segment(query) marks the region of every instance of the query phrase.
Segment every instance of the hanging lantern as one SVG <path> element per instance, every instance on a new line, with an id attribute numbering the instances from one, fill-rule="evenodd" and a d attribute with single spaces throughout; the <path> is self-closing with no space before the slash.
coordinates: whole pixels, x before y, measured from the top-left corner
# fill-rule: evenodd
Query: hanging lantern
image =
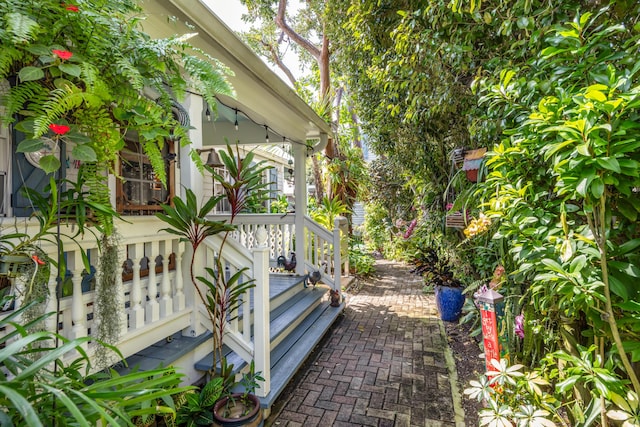
<path id="1" fill-rule="evenodd" d="M 287 170 L 287 175 L 286 180 L 291 184 L 295 183 L 294 182 L 294 177 L 293 160 L 291 159 L 290 158 L 288 162 L 289 166 Z"/>

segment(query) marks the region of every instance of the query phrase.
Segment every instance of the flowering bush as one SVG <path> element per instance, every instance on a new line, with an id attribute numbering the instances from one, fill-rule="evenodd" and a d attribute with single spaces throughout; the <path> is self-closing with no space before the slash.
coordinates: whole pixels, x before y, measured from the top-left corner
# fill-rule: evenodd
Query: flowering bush
<path id="1" fill-rule="evenodd" d="M 485 403 L 485 408 L 479 412 L 481 426 L 537 426 L 541 427 L 564 426 L 581 426 L 594 425 L 594 421 L 605 416 L 613 420 L 624 421 L 624 426 L 631 427 L 640 425 L 640 407 L 636 395 L 615 373 L 612 361 L 603 362 L 599 356 L 594 354 L 595 346 L 588 348 L 579 347 L 579 355 L 571 355 L 561 351 L 550 354 L 545 359 L 546 367 L 524 372 L 524 366 L 519 364 L 510 365 L 507 359 L 493 360 L 491 364 L 493 369 L 478 379 L 470 382 L 470 387 L 464 390 L 464 394 L 471 398 Z M 605 406 L 587 404 L 586 398 L 574 399 L 573 386 L 577 384 L 597 401 L 601 398 Z M 564 368 L 549 368 L 561 361 Z M 573 425 L 567 418 L 577 420 Z"/>
<path id="2" fill-rule="evenodd" d="M 415 228 L 417 224 L 417 219 L 413 219 L 410 223 L 408 227 L 403 236 L 404 239 L 408 239 L 412 235 Z"/>

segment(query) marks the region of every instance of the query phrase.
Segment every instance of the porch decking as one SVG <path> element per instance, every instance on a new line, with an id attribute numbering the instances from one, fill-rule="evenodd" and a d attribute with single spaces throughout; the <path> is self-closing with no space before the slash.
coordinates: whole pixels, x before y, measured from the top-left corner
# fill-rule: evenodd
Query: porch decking
<path id="1" fill-rule="evenodd" d="M 261 399 L 263 409 L 269 409 L 299 368 L 344 309 L 344 304 L 339 307 L 330 307 L 328 300 L 328 287 L 320 284 L 315 287 L 304 287 L 305 276 L 296 275 L 270 274 L 270 304 L 272 308 L 270 313 L 271 371 L 271 386 L 270 393 Z M 211 333 L 207 332 L 197 337 L 190 337 L 177 333 L 142 350 L 126 359 L 127 367 L 119 367 L 118 371 L 123 372 L 134 369 L 149 370 L 162 366 L 175 365 L 180 358 L 200 348 L 210 347 Z M 205 377 L 212 367 L 212 355 L 210 352 L 196 362 L 194 367 Z M 234 365 L 234 371 L 239 372 L 246 367 L 246 362 L 227 348 L 226 355 L 228 362 Z"/>

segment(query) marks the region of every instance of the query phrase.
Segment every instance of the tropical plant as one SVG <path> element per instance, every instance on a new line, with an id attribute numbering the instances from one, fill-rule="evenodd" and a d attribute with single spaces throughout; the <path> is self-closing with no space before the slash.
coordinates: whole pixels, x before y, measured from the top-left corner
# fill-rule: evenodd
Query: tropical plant
<path id="1" fill-rule="evenodd" d="M 0 328 L 8 332 L 0 336 L 0 390 L 0 405 L 3 409 L 0 413 L 1 425 L 58 426 L 77 425 L 89 426 L 104 423 L 115 425 L 129 425 L 134 417 L 149 414 L 174 413 L 172 395 L 186 390 L 191 387 L 179 387 L 181 376 L 172 367 L 142 372 L 133 372 L 121 375 L 112 370 L 88 374 L 91 369 L 90 359 L 84 348 L 90 337 L 69 340 L 49 331 L 29 332 L 30 325 L 43 321 L 49 314 L 26 323 L 19 317 L 29 309 L 28 304 L 0 319 Z M 67 364 L 66 359 L 75 353 L 76 359 Z M 146 403 L 158 401 L 157 405 L 150 406 Z"/>
<path id="2" fill-rule="evenodd" d="M 346 214 L 350 212 L 346 205 L 343 202 L 336 198 L 332 199 L 325 197 L 318 206 L 310 205 L 310 210 L 309 214 L 313 220 L 326 228 L 332 230 L 335 226 L 335 220 L 338 216 Z"/>
<path id="3" fill-rule="evenodd" d="M 223 381 L 223 377 L 215 377 L 205 384 L 198 393 L 194 392 L 185 394 L 185 401 L 177 413 L 176 422 L 178 425 L 187 427 L 204 426 L 210 426 L 214 423 L 213 412 L 214 404 L 222 397 L 224 390 Z"/>
<path id="4" fill-rule="evenodd" d="M 273 184 L 264 180 L 265 173 L 271 166 L 266 165 L 265 161 L 254 163 L 254 151 L 247 151 L 242 157 L 238 145 L 235 150 L 228 143 L 226 151 L 220 150 L 219 155 L 229 179 L 220 173 L 214 168 L 208 165 L 203 165 L 224 190 L 224 196 L 227 200 L 231 208 L 231 224 L 238 214 L 245 212 L 252 206 L 262 206 L 270 196 L 269 186 Z"/>
<path id="5" fill-rule="evenodd" d="M 271 202 L 270 211 L 270 213 L 286 213 L 289 207 L 289 203 L 286 196 L 282 194 L 277 197 L 277 199 Z"/>
<path id="6" fill-rule="evenodd" d="M 166 178 L 161 151 L 167 138 L 188 144 L 187 129 L 172 116 L 172 103 L 175 96 L 181 97 L 189 87 L 201 93 L 209 105 L 215 105 L 215 94 L 233 95 L 225 76 L 230 72 L 222 64 L 187 43 L 186 37 L 175 36 L 164 39 L 153 39 L 141 30 L 141 10 L 136 1 L 122 0 L 84 0 L 75 4 L 46 0 L 34 3 L 10 0 L 0 4 L 3 31 L 0 31 L 0 79 L 9 79 L 11 87 L 2 97 L 2 123 L 15 123 L 15 128 L 27 137 L 18 146 L 18 152 L 32 152 L 47 148 L 55 153 L 63 143 L 70 147 L 72 156 L 97 170 L 90 178 L 99 181 L 91 188 L 99 190 L 88 195 L 89 200 L 101 203 L 108 198 L 108 187 L 99 183 L 106 183 L 106 172 L 113 169 L 118 153 L 124 146 L 124 134 L 133 131 L 137 133 L 157 177 L 164 183 Z M 60 160 L 52 153 L 41 158 L 40 166 L 49 173 L 60 168 Z M 110 234 L 112 217 L 96 211 L 97 221 L 102 224 L 106 233 Z"/>
<path id="7" fill-rule="evenodd" d="M 214 221 L 207 218 L 217 203 L 221 200 L 224 196 L 212 197 L 202 206 L 198 207 L 196 195 L 192 190 L 187 188 L 185 192 L 185 200 L 177 196 L 173 198 L 173 206 L 162 204 L 163 212 L 155 215 L 170 226 L 163 231 L 179 236 L 181 240 L 187 242 L 191 245 L 192 251 L 189 270 L 192 283 L 201 301 L 207 308 L 207 313 L 212 324 L 215 329 L 221 314 L 217 311 L 221 307 L 217 304 L 209 305 L 209 297 L 198 287 L 199 280 L 195 272 L 195 264 L 198 248 L 208 237 L 235 230 L 235 227 L 222 221 Z M 213 339 L 214 353 L 213 357 L 214 363 L 214 369 L 221 356 L 221 338 L 215 333 Z M 215 284 L 207 279 L 208 291 L 214 292 L 213 299 L 219 294 L 216 285 L 218 279 L 224 280 L 224 274 L 220 276 L 213 271 L 208 271 L 215 279 Z"/>
<path id="8" fill-rule="evenodd" d="M 484 101 L 509 107 L 511 113 L 524 119 L 510 130 L 510 137 L 495 148 L 489 161 L 490 177 L 487 181 L 491 214 L 502 221 L 498 233 L 511 241 L 511 253 L 519 264 L 518 275 L 532 281 L 528 295 L 534 307 L 557 325 L 559 342 L 569 352 L 593 339 L 601 357 L 613 350 L 637 393 L 640 383 L 630 361 L 637 358 L 635 342 L 638 331 L 628 326 L 637 316 L 637 293 L 632 284 L 639 275 L 632 262 L 638 257 L 639 238 L 636 219 L 640 209 L 633 191 L 640 183 L 637 172 L 639 162 L 634 135 L 638 135 L 638 64 L 624 59 L 634 56 L 628 49 L 625 27 L 617 24 L 604 8 L 596 14 L 583 13 L 556 29 L 547 39 L 547 44 L 536 59 L 535 88 L 527 89 L 530 78 L 520 79 L 514 70 L 503 70 L 500 83 L 505 89 L 501 96 L 494 85 L 486 88 Z M 583 330 L 571 334 L 562 324 L 574 324 Z M 512 100 L 530 98 L 530 103 L 517 103 Z M 607 58 L 617 58 L 614 65 L 606 62 Z"/>
<path id="9" fill-rule="evenodd" d="M 367 277 L 373 274 L 375 270 L 374 266 L 375 262 L 374 258 L 365 250 L 365 245 L 359 241 L 352 238 L 349 241 L 349 248 L 348 252 L 349 260 L 349 265 L 352 270 L 352 272 L 361 277 Z"/>
<path id="10" fill-rule="evenodd" d="M 192 190 L 185 188 L 186 202 L 179 197 L 174 197 L 174 207 L 162 204 L 163 212 L 155 215 L 170 226 L 162 230 L 180 236 L 181 240 L 189 243 L 192 248 L 190 271 L 191 280 L 201 301 L 205 305 L 213 330 L 213 371 L 220 364 L 220 373 L 226 377 L 230 374 L 230 367 L 226 366 L 223 350 L 223 340 L 227 323 L 241 302 L 239 297 L 255 285 L 254 280 L 248 280 L 244 277 L 248 268 L 242 268 L 227 278 L 223 262 L 223 251 L 230 232 L 237 228 L 232 224 L 238 214 L 242 213 L 251 197 L 267 197 L 269 192 L 263 191 L 266 185 L 262 179 L 263 172 L 267 169 L 262 162 L 253 163 L 254 152 L 248 152 L 242 158 L 238 147 L 235 154 L 229 144 L 226 153 L 220 150 L 220 156 L 231 177 L 231 181 L 226 181 L 225 176 L 206 166 L 214 178 L 224 187 L 225 194 L 209 198 L 199 209 L 196 197 Z M 224 232 L 214 262 L 216 268 L 206 267 L 207 276 L 196 276 L 194 268 L 198 249 L 205 239 Z M 207 218 L 217 203 L 226 198 L 231 207 L 231 223 L 211 220 Z M 205 286 L 205 292 L 201 292 L 198 282 Z"/>
<path id="11" fill-rule="evenodd" d="M 250 364 L 248 372 L 243 373 L 241 379 L 236 383 L 232 383 L 225 389 L 222 397 L 214 407 L 214 418 L 233 419 L 246 417 L 250 414 L 260 410 L 260 404 L 255 395 L 255 391 L 259 386 L 258 381 L 265 381 L 260 372 L 255 373 L 255 364 L 253 359 Z M 241 392 L 233 392 L 237 389 L 241 389 Z"/>
<path id="12" fill-rule="evenodd" d="M 573 355 L 560 351 L 547 355 L 542 367 L 523 373 L 523 365 L 510 365 L 507 359 L 491 361 L 492 369 L 476 381 L 472 381 L 464 393 L 471 398 L 485 402 L 485 409 L 480 412 L 480 421 L 482 426 L 501 426 L 505 425 L 532 426 L 576 426 L 583 427 L 593 425 L 599 420 L 603 426 L 607 424 L 607 417 L 616 420 L 626 421 L 628 426 L 637 425 L 637 401 L 634 401 L 634 393 L 615 372 L 614 360 L 610 359 L 605 362 L 597 354 L 595 345 L 588 348 L 580 347 L 577 354 Z M 583 394 L 575 394 L 574 389 L 577 384 L 584 386 Z M 630 400 L 626 402 L 624 396 L 629 396 Z M 592 398 L 585 399 L 586 394 Z"/>

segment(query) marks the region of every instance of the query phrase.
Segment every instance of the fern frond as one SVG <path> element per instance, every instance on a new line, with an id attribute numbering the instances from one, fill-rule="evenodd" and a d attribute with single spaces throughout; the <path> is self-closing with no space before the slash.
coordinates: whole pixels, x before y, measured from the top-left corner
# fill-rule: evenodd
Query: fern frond
<path id="1" fill-rule="evenodd" d="M 190 74 L 197 89 L 202 92 L 210 105 L 215 105 L 215 94 L 221 94 L 231 96 L 235 96 L 234 92 L 225 76 L 233 74 L 231 70 L 217 61 L 210 62 L 191 55 L 184 54 L 182 58 L 185 70 Z"/>
<path id="2" fill-rule="evenodd" d="M 140 92 L 144 87 L 144 80 L 139 70 L 125 58 L 120 57 L 114 62 L 115 71 L 124 77 L 125 81 L 129 81 L 132 87 Z"/>
<path id="3" fill-rule="evenodd" d="M 4 79 L 8 77 L 12 71 L 12 66 L 17 63 L 20 63 L 23 59 L 25 55 L 24 51 L 18 49 L 14 46 L 3 45 L 2 49 L 0 49 L 0 79 Z"/>
<path id="4" fill-rule="evenodd" d="M 81 73 L 85 86 L 85 91 L 91 93 L 95 94 L 104 100 L 109 100 L 113 98 L 107 85 L 103 79 L 99 70 L 93 65 L 86 62 L 81 63 Z"/>
<path id="5" fill-rule="evenodd" d="M 11 41 L 15 44 L 23 44 L 34 40 L 40 28 L 39 24 L 28 16 L 17 12 L 6 13 L 5 19 L 5 31 L 10 34 Z"/>
<path id="6" fill-rule="evenodd" d="M 97 109 L 80 109 L 73 113 L 77 123 L 84 123 L 78 130 L 91 138 L 91 141 L 87 143 L 92 147 L 97 156 L 97 162 L 102 165 L 107 165 L 112 168 L 117 157 L 124 144 L 118 126 L 113 120 L 111 113 L 105 106 Z"/>
<path id="7" fill-rule="evenodd" d="M 110 191 L 107 182 L 107 177 L 103 170 L 99 170 L 96 163 L 83 163 L 79 171 L 79 179 L 84 179 L 84 184 L 88 191 L 87 200 L 96 204 L 104 206 L 110 206 Z M 110 235 L 113 229 L 113 216 L 96 210 L 94 213 L 97 218 L 97 222 L 105 235 Z"/>
<path id="8" fill-rule="evenodd" d="M 41 103 L 46 98 L 48 91 L 37 82 L 25 82 L 13 87 L 6 93 L 0 97 L 0 103 L 4 106 L 3 115 L 0 119 L 5 123 L 11 123 L 14 119 L 14 115 L 24 109 L 30 104 L 36 105 Z"/>
<path id="9" fill-rule="evenodd" d="M 57 119 L 65 116 L 74 110 L 84 105 L 88 108 L 97 108 L 102 104 L 102 100 L 93 93 L 83 92 L 76 88 L 68 86 L 64 88 L 55 89 L 49 93 L 49 99 L 42 105 L 34 122 L 34 136 L 38 137 L 46 132 L 50 123 Z"/>
<path id="10" fill-rule="evenodd" d="M 165 163 L 162 154 L 158 145 L 157 141 L 145 141 L 143 145 L 145 153 L 148 157 L 154 171 L 157 177 L 163 184 L 166 188 L 166 178 Z"/>

